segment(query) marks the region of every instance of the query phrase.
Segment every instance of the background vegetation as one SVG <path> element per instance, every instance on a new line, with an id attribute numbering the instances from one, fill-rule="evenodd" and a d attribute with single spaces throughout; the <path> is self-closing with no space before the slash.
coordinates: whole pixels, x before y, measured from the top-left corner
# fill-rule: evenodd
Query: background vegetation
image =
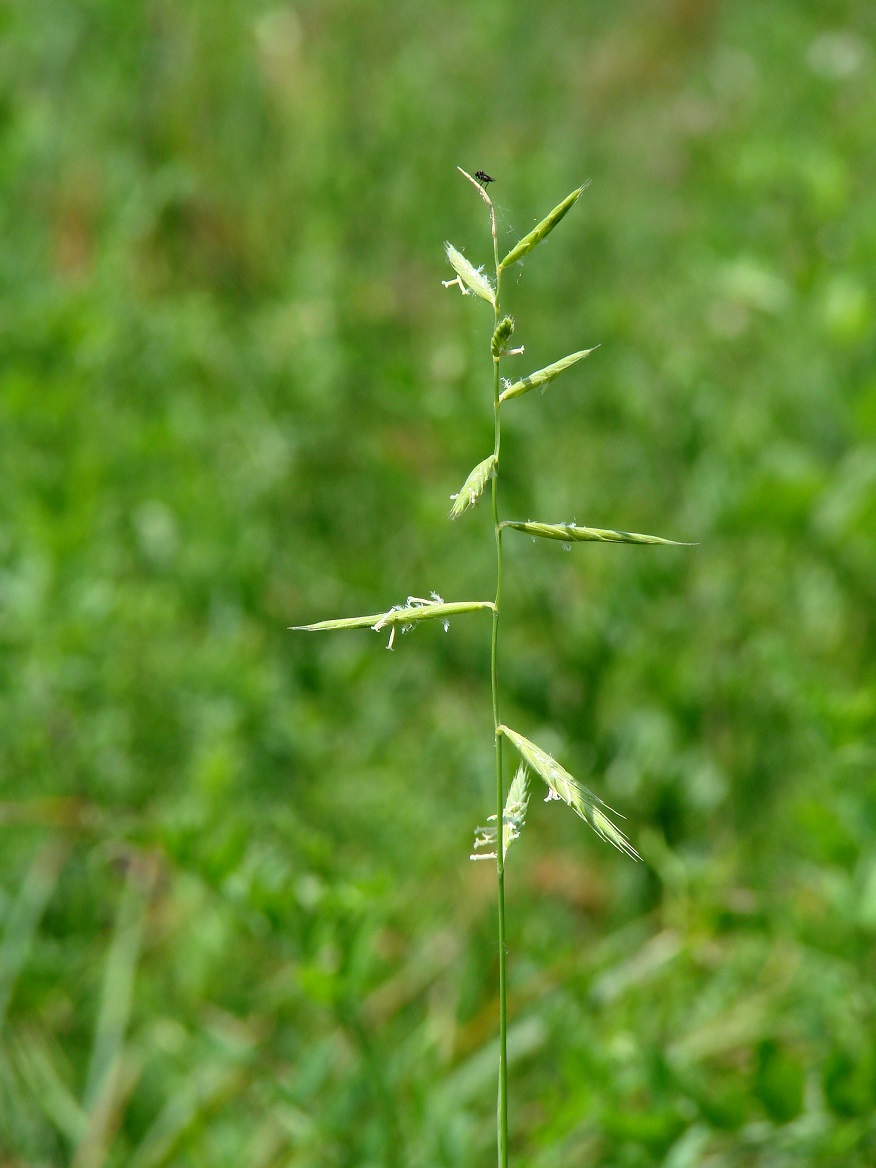
<path id="1" fill-rule="evenodd" d="M 532 369 L 572 349 L 602 345 L 580 369 L 506 413 L 504 514 L 648 531 L 701 543 L 693 550 L 507 543 L 503 714 L 622 810 L 644 865 L 614 854 L 555 806 L 535 806 L 509 872 L 513 1160 L 533 1168 L 872 1165 L 876 1159 L 876 787 L 876 540 L 876 154 L 876 9 L 865 0 L 536 2 L 304 0 L 12 0 L 0 10 L 0 687 L 0 1164 L 10 1166 L 468 1167 L 493 1162 L 496 1026 L 492 872 L 467 862 L 472 830 L 492 803 L 487 624 L 475 616 L 399 638 L 392 655 L 372 632 L 309 638 L 286 625 L 384 608 L 409 594 L 489 595 L 488 508 L 447 524 L 448 497 L 492 443 L 482 312 L 441 288 L 446 237 L 477 263 L 488 259 L 482 210 L 454 167 L 489 170 L 507 244 L 588 176 L 594 181 L 571 217 L 509 287 Z"/>

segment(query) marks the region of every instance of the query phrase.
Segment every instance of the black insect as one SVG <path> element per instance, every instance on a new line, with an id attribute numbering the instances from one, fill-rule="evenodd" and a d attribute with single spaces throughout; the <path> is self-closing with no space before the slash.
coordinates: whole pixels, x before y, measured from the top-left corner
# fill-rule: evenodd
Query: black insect
<path id="1" fill-rule="evenodd" d="M 490 183 L 496 181 L 491 177 L 482 170 L 477 170 L 474 176 L 484 188 Z"/>

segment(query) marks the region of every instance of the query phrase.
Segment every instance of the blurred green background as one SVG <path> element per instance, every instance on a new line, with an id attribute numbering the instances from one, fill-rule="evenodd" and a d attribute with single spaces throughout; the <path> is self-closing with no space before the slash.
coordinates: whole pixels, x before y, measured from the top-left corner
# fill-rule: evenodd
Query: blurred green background
<path id="1" fill-rule="evenodd" d="M 493 797 L 488 622 L 476 615 L 386 642 L 372 633 L 293 635 L 289 624 L 381 610 L 409 595 L 491 596 L 494 572 L 488 507 L 447 523 L 448 497 L 492 447 L 487 307 L 443 288 L 445 238 L 479 264 L 491 257 L 484 209 L 454 168 L 487 169 L 508 247 L 584 178 L 594 183 L 562 225 L 505 283 L 529 370 L 599 342 L 593 358 L 505 412 L 502 513 L 643 531 L 699 542 L 694 549 L 562 546 L 507 538 L 502 713 L 621 810 L 645 864 L 615 855 L 562 806 L 535 801 L 508 876 L 512 1162 L 537 1168 L 738 1168 L 876 1164 L 876 742 L 876 152 L 876 10 L 869 0 L 449 2 L 325 0 L 11 0 L 0 9 L 0 720 L 0 1165 L 465 1168 L 493 1163 L 497 994 L 493 872 L 466 859 Z"/>

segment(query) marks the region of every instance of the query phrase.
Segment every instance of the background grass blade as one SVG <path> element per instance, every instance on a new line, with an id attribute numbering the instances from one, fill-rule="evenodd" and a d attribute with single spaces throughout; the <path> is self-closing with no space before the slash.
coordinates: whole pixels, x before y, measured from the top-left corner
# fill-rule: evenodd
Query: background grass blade
<path id="1" fill-rule="evenodd" d="M 2 1031 L 15 983 L 27 960 L 40 919 L 56 885 L 61 870 L 70 847 L 65 840 L 53 838 L 40 849 L 32 863 L 9 910 L 0 947 L 0 1034 Z"/>
<path id="2" fill-rule="evenodd" d="M 506 269 L 524 257 L 547 236 L 568 212 L 583 192 L 591 184 L 589 180 L 572 192 L 556 207 L 502 259 L 499 266 L 500 270 Z"/>
<path id="3" fill-rule="evenodd" d="M 131 1157 L 126 1168 L 161 1168 L 169 1162 L 192 1129 L 204 1122 L 245 1086 L 247 1079 L 246 1067 L 238 1065 L 214 1063 L 199 1067 L 186 1083 L 180 1087 L 161 1109 Z"/>
<path id="4" fill-rule="evenodd" d="M 686 547 L 695 545 L 649 535 L 606 529 L 583 527 L 576 524 L 546 524 L 533 521 L 505 521 L 502 526 L 536 537 L 561 541 L 565 543 L 578 542 L 597 542 Z"/>
<path id="5" fill-rule="evenodd" d="M 116 1132 L 121 1124 L 128 1099 L 138 1081 L 141 1070 L 141 1061 L 133 1051 L 120 1049 L 102 1081 L 97 1095 L 88 1113 L 87 1124 L 76 1149 L 70 1168 L 101 1168 L 105 1164 Z"/>
<path id="6" fill-rule="evenodd" d="M 90 1112 L 97 1106 L 103 1093 L 106 1080 L 113 1074 L 121 1054 L 132 1005 L 136 967 L 139 958 L 144 918 L 153 877 L 151 863 L 133 855 L 127 862 L 127 869 L 118 904 L 113 934 L 105 964 L 100 1001 L 91 1056 L 83 1099 L 84 1108 Z"/>
<path id="7" fill-rule="evenodd" d="M 88 1129 L 88 1116 L 75 1096 L 62 1070 L 64 1059 L 58 1044 L 34 1027 L 17 1028 L 11 1031 L 1 1058 L 15 1069 L 29 1096 L 36 1104 L 55 1130 L 73 1147 L 78 1145 Z"/>

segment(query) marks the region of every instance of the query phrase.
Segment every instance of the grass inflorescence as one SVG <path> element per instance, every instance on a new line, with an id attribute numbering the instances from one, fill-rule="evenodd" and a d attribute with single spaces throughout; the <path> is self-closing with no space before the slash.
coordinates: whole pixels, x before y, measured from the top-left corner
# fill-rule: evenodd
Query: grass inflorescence
<path id="1" fill-rule="evenodd" d="M 493 450 L 470 471 L 459 491 L 451 497 L 450 519 L 456 519 L 475 506 L 490 485 L 496 572 L 495 600 L 446 602 L 434 592 L 429 599 L 411 597 L 383 613 L 325 620 L 295 627 L 307 631 L 357 629 L 390 630 L 390 649 L 397 629 L 406 631 L 422 621 L 441 619 L 446 630 L 449 617 L 487 609 L 491 615 L 491 701 L 494 725 L 496 809 L 484 826 L 476 827 L 472 860 L 495 860 L 497 880 L 499 1047 L 497 1124 L 498 1168 L 508 1168 L 508 1094 L 507 1007 L 504 869 L 510 845 L 519 838 L 525 824 L 530 795 L 530 772 L 546 784 L 548 798 L 564 802 L 602 839 L 630 858 L 639 859 L 639 854 L 611 817 L 613 810 L 536 743 L 501 721 L 498 652 L 502 588 L 502 544 L 506 529 L 565 543 L 590 542 L 680 546 L 674 540 L 624 531 L 580 526 L 575 523 L 499 520 L 499 484 L 501 460 L 501 413 L 506 404 L 536 388 L 541 390 L 594 352 L 598 346 L 577 350 L 521 378 L 510 380 L 500 377 L 501 361 L 522 354 L 523 347 L 508 349 L 517 323 L 500 309 L 502 272 L 532 252 L 563 220 L 589 184 L 576 188 L 500 260 L 494 207 L 482 171 L 473 176 L 458 168 L 488 208 L 494 265 L 493 276 L 473 264 L 449 241 L 445 246 L 446 257 L 456 275 L 442 283 L 488 303 L 494 315 L 487 336 L 492 372 Z M 507 739 L 521 759 L 506 793 L 503 769 L 503 741 Z"/>

